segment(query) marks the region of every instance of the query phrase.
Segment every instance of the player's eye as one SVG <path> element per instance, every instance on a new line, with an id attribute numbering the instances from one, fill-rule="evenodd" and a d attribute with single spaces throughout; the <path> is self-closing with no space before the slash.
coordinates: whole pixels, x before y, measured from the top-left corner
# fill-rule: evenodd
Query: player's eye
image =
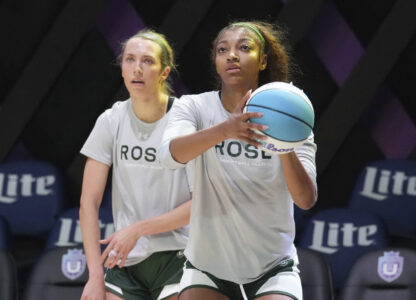
<path id="1" fill-rule="evenodd" d="M 228 50 L 224 47 L 218 47 L 217 50 L 218 53 L 224 53 Z"/>
<path id="2" fill-rule="evenodd" d="M 250 51 L 251 49 L 251 47 L 250 46 L 246 44 L 242 44 L 240 47 L 241 50 L 246 51 Z"/>

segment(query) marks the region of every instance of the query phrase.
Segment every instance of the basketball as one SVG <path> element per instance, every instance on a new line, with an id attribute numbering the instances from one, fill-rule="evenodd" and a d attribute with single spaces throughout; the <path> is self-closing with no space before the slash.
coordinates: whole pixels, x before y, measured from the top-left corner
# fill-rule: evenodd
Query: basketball
<path id="1" fill-rule="evenodd" d="M 262 145 L 262 150 L 272 153 L 280 154 L 291 152 L 304 143 L 310 135 L 314 125 L 314 112 L 313 107 L 309 99 L 303 91 L 292 84 L 281 82 L 272 82 L 261 86 L 254 91 L 244 107 L 244 112 L 259 112 L 263 113 L 263 117 L 250 119 L 250 122 L 267 125 L 269 129 L 255 132 L 266 136 L 267 140 L 258 140 Z"/>

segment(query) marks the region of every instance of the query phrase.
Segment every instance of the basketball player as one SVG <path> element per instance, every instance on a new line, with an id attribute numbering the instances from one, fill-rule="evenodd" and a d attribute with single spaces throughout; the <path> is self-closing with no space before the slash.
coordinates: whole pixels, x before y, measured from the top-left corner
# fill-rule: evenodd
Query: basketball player
<path id="1" fill-rule="evenodd" d="M 166 80 L 174 65 L 173 51 L 164 36 L 150 30 L 143 30 L 126 41 L 120 58 L 123 79 L 130 96 L 128 100 L 115 103 L 112 107 L 101 114 L 81 151 L 88 159 L 85 166 L 81 199 L 80 218 L 83 240 L 89 271 L 89 278 L 82 295 L 82 300 L 125 299 L 176 299 L 184 261 L 183 250 L 187 241 L 191 201 L 190 186 L 186 169 L 176 170 L 167 170 L 160 165 L 157 149 L 167 122 L 167 113 L 174 99 L 169 96 L 169 86 Z M 101 242 L 108 245 L 101 256 L 100 252 L 98 214 L 110 167 L 112 165 L 112 205 L 115 233 Z M 102 265 L 103 261 L 107 270 L 105 274 Z"/>
<path id="2" fill-rule="evenodd" d="M 278 31 L 270 24 L 259 22 L 230 23 L 220 31 L 213 43 L 212 57 L 220 80 L 220 90 L 184 96 L 173 105 L 167 129 L 164 134 L 160 150 L 162 161 L 168 168 L 180 168 L 195 158 L 195 182 L 191 217 L 190 238 L 184 253 L 187 258 L 181 284 L 180 300 L 234 299 L 272 299 L 277 300 L 302 299 L 302 288 L 297 266 L 298 260 L 294 243 L 295 231 L 293 202 L 303 209 L 309 209 L 315 204 L 317 196 L 315 157 L 316 147 L 312 136 L 294 152 L 280 155 L 267 154 L 257 148 L 263 136 L 254 133 L 251 129 L 266 130 L 265 126 L 248 122 L 249 118 L 261 117 L 259 113 L 242 113 L 243 108 L 250 95 L 250 91 L 266 83 L 276 81 L 289 82 L 289 58 L 279 39 Z"/>

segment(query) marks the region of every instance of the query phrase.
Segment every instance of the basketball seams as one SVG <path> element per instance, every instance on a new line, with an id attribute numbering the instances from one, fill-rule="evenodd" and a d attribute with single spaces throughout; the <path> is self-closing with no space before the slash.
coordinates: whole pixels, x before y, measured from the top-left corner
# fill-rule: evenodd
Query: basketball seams
<path id="1" fill-rule="evenodd" d="M 261 108 L 273 111 L 279 113 L 283 114 L 299 121 L 303 123 L 308 126 L 312 130 L 313 128 L 314 127 L 307 122 L 298 117 L 288 113 L 269 107 L 256 104 L 252 104 L 248 103 L 246 106 L 258 107 Z"/>
<path id="2" fill-rule="evenodd" d="M 314 114 L 314 109 L 312 104 L 311 102 L 304 93 L 300 92 L 301 90 L 297 88 L 292 85 L 287 86 L 287 84 L 285 84 L 285 86 L 280 87 L 272 86 L 271 84 L 276 84 L 276 82 L 274 82 L 265 85 L 256 90 L 252 93 L 250 98 L 252 98 L 257 94 L 264 91 L 269 90 L 281 90 L 281 91 L 293 93 L 300 97 L 308 104 Z M 266 86 L 270 84 L 270 87 L 266 87 Z M 289 89 L 287 88 L 290 87 Z"/>
<path id="3" fill-rule="evenodd" d="M 292 143 L 296 143 L 300 142 L 305 141 L 305 139 L 295 140 L 288 140 L 286 139 L 273 137 L 273 136 L 269 134 L 264 131 L 259 131 L 257 132 L 263 135 L 267 136 L 275 140 L 282 141 L 280 142 Z"/>
<path id="4" fill-rule="evenodd" d="M 314 122 L 314 110 L 311 102 L 302 90 L 290 83 L 282 82 L 271 82 L 258 88 L 252 93 L 245 106 L 242 112 L 262 112 L 264 115 L 257 120 L 247 120 L 253 122 L 268 125 L 268 129 L 264 131 L 254 131 L 265 136 L 265 140 L 259 141 L 262 145 L 261 147 L 264 151 L 277 154 L 286 153 L 293 151 L 307 140 L 309 133 L 313 130 Z M 273 101 L 279 99 L 283 101 Z"/>

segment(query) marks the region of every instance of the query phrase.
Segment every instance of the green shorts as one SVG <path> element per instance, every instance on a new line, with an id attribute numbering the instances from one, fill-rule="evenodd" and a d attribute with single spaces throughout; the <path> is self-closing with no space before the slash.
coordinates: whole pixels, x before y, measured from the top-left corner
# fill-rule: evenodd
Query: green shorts
<path id="1" fill-rule="evenodd" d="M 247 299 L 253 299 L 270 294 L 279 294 L 288 296 L 295 300 L 302 300 L 302 287 L 298 269 L 293 260 L 289 259 L 282 262 L 267 272 L 260 278 L 254 281 L 246 284 L 239 284 L 229 281 L 220 279 L 209 273 L 200 270 L 196 268 L 188 261 L 186 261 L 183 276 L 181 282 L 180 293 L 192 288 L 208 288 L 213 289 L 225 295 L 230 299 L 237 300 L 244 300 L 243 293 L 246 295 Z"/>
<path id="2" fill-rule="evenodd" d="M 131 266 L 119 268 L 117 266 L 111 269 L 108 269 L 105 275 L 105 284 L 106 290 L 126 300 L 146 300 L 150 299 L 159 300 L 167 298 L 179 292 L 179 284 L 183 271 L 184 263 L 186 259 L 182 251 L 171 251 L 157 252 L 138 264 Z"/>

